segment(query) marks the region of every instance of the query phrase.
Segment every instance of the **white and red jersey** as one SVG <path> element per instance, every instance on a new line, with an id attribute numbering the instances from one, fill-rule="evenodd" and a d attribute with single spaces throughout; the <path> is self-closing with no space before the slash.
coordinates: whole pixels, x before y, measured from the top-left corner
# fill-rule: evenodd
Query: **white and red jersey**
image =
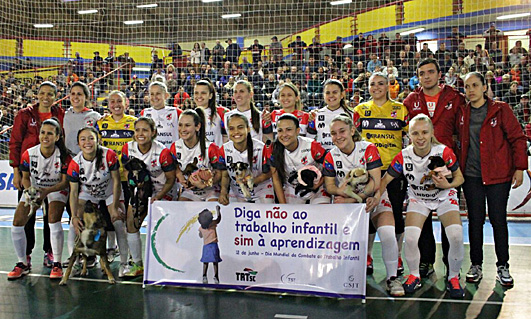
<path id="1" fill-rule="evenodd" d="M 141 160 L 145 163 L 150 174 L 154 190 L 154 196 L 162 190 L 167 179 L 164 172 L 174 171 L 176 167 L 172 156 L 168 148 L 167 148 L 161 143 L 157 141 L 153 141 L 150 150 L 144 154 L 138 149 L 138 143 L 135 141 L 131 141 L 124 145 L 122 149 L 122 164 L 125 166 L 128 161 L 133 157 Z"/>
<path id="2" fill-rule="evenodd" d="M 230 166 L 231 164 L 240 162 L 249 163 L 247 149 L 241 152 L 235 148 L 233 142 L 229 141 L 220 148 L 219 155 L 220 169 L 227 170 L 230 178 L 230 187 L 238 194 L 243 194 L 239 186 L 236 182 L 236 176 L 234 171 Z M 269 159 L 271 156 L 272 147 L 268 147 L 261 141 L 253 139 L 253 154 L 252 165 L 250 168 L 253 178 L 255 178 L 263 173 L 268 173 L 270 169 Z M 261 185 L 255 185 L 256 191 L 267 188 L 271 190 L 270 196 L 274 199 L 273 195 L 272 180 L 270 180 L 260 184 Z"/>
<path id="3" fill-rule="evenodd" d="M 448 169 L 452 172 L 456 171 L 459 167 L 455 154 L 450 148 L 442 144 L 432 145 L 430 153 L 423 157 L 416 155 L 413 150 L 413 145 L 409 146 L 396 155 L 387 171 L 391 176 L 396 177 L 403 174 L 409 182 L 408 194 L 410 198 L 414 198 L 425 201 L 442 200 L 454 195 L 456 191 L 454 188 L 446 189 L 442 189 L 436 188 L 433 181 L 429 176 L 430 169 L 428 167 L 430 161 L 430 157 L 435 156 L 440 156 L 444 161 Z"/>
<path id="4" fill-rule="evenodd" d="M 307 129 L 309 121 L 309 114 L 306 112 L 299 110 L 294 110 L 294 111 L 290 113 L 297 117 L 299 121 L 300 133 L 301 136 L 305 136 L 307 133 Z M 277 124 L 278 118 L 282 115 L 286 113 L 286 111 L 282 109 L 278 110 L 274 110 L 271 114 L 271 116 L 273 131 L 276 135 L 277 129 Z"/>
<path id="5" fill-rule="evenodd" d="M 157 141 L 161 143 L 166 147 L 169 148 L 173 142 L 179 139 L 178 128 L 178 119 L 182 111 L 178 108 L 166 106 L 159 110 L 152 108 L 146 108 L 141 111 L 141 116 L 149 117 L 153 119 L 156 125 L 157 131 Z"/>
<path id="6" fill-rule="evenodd" d="M 53 153 L 50 157 L 46 158 L 42 155 L 39 144 L 28 149 L 24 152 L 21 158 L 21 162 L 19 167 L 21 171 L 30 172 L 30 177 L 31 185 L 37 188 L 49 188 L 61 182 L 62 178 L 62 174 L 66 174 L 69 162 L 72 159 L 68 156 L 66 163 L 61 164 L 60 151 L 58 147 L 56 147 Z"/>
<path id="7" fill-rule="evenodd" d="M 294 174 L 297 174 L 298 170 L 308 165 L 312 165 L 319 167 L 323 164 L 325 156 L 327 152 L 320 143 L 312 139 L 298 136 L 298 147 L 292 152 L 286 149 L 285 148 L 284 152 L 286 179 L 285 183 L 288 184 L 287 179 Z M 275 161 L 274 157 L 271 157 L 271 165 L 274 166 Z"/>
<path id="8" fill-rule="evenodd" d="M 316 111 L 314 120 L 308 123 L 307 134 L 308 137 L 315 137 L 315 140 L 319 142 L 324 148 L 328 150 L 334 147 L 331 136 L 330 129 L 330 125 L 332 120 L 339 115 L 346 114 L 345 110 L 341 107 L 335 110 L 331 110 L 326 106 Z M 350 115 L 353 119 L 353 114 L 351 111 Z"/>
<path id="9" fill-rule="evenodd" d="M 111 174 L 111 171 L 119 170 L 120 165 L 116 154 L 113 150 L 100 146 L 103 150 L 102 159 L 100 167 L 96 168 L 96 157 L 91 161 L 84 159 L 82 151 L 73 158 L 69 165 L 67 173 L 67 179 L 71 182 L 80 183 L 80 193 L 85 193 L 94 198 L 101 200 L 107 200 L 113 193 L 113 186 Z"/>
<path id="10" fill-rule="evenodd" d="M 212 119 L 211 116 L 211 112 L 210 108 L 205 108 L 203 109 L 205 116 L 205 126 L 206 138 L 208 142 L 215 143 L 220 148 L 223 144 L 223 135 L 226 135 L 226 131 L 224 123 L 224 115 L 229 111 L 226 107 L 217 106 L 216 109 L 216 113 Z"/>
<path id="11" fill-rule="evenodd" d="M 366 141 L 359 141 L 355 143 L 355 149 L 349 154 L 345 154 L 336 146 L 330 150 L 325 157 L 324 163 L 323 176 L 335 177 L 336 185 L 340 185 L 351 170 L 358 168 L 363 168 L 368 171 L 382 166 L 382 162 L 378 150 L 374 144 Z"/>
<path id="12" fill-rule="evenodd" d="M 228 118 L 233 114 L 237 113 L 245 115 L 249 121 L 249 126 L 251 133 L 251 137 L 258 140 L 263 141 L 263 135 L 272 133 L 272 127 L 270 122 L 267 122 L 262 119 L 262 113 L 259 113 L 259 117 L 260 129 L 257 133 L 253 126 L 251 116 L 251 111 L 250 109 L 244 112 L 241 112 L 236 108 L 226 113 L 225 114 L 224 121 L 228 133 Z"/>
<path id="13" fill-rule="evenodd" d="M 219 148 L 213 143 L 206 142 L 206 157 L 201 156 L 201 151 L 200 145 L 199 141 L 192 149 L 187 147 L 182 139 L 180 139 L 172 144 L 170 151 L 177 164 L 181 171 L 184 171 L 187 165 L 193 162 L 196 157 L 199 163 L 197 165 L 199 169 L 219 169 Z M 189 178 L 186 175 L 185 178 Z"/>

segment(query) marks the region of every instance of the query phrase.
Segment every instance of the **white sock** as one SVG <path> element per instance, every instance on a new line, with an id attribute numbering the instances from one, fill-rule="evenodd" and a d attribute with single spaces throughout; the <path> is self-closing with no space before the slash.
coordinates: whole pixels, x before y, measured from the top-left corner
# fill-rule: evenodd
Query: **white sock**
<path id="1" fill-rule="evenodd" d="M 404 238 L 404 233 L 399 233 L 401 234 L 395 234 L 398 248 L 398 256 L 401 256 L 402 254 Z"/>
<path id="2" fill-rule="evenodd" d="M 410 274 L 420 278 L 419 266 L 420 258 L 420 252 L 418 247 L 418 243 L 420 236 L 421 232 L 421 228 L 413 226 L 406 226 L 405 229 L 405 255 L 409 270 L 410 270 Z"/>
<path id="3" fill-rule="evenodd" d="M 116 246 L 116 232 L 114 231 L 108 231 L 107 234 L 107 248 L 114 249 Z"/>
<path id="4" fill-rule="evenodd" d="M 18 258 L 18 261 L 23 263 L 23 264 L 27 265 L 26 252 L 27 245 L 27 241 L 26 236 L 24 230 L 24 226 L 12 226 L 11 230 L 11 234 L 12 240 L 16 254 Z"/>
<path id="5" fill-rule="evenodd" d="M 122 220 L 118 220 L 113 223 L 117 239 L 119 249 L 120 253 L 120 257 L 121 263 L 127 263 L 129 254 L 129 249 L 127 241 L 125 226 L 123 221 Z"/>
<path id="6" fill-rule="evenodd" d="M 376 233 L 372 234 L 369 234 L 368 243 L 368 245 L 367 254 L 372 256 L 372 253 L 375 239 L 376 235 Z"/>
<path id="7" fill-rule="evenodd" d="M 381 242 L 382 252 L 382 256 L 386 269 L 387 275 L 387 279 L 397 276 L 398 258 L 398 251 L 397 244 L 395 236 L 395 226 L 387 225 L 378 228 L 377 231 Z"/>
<path id="8" fill-rule="evenodd" d="M 127 233 L 127 239 L 132 258 L 135 263 L 141 265 L 142 263 L 142 250 L 140 232 L 136 232 L 134 233 Z"/>
<path id="9" fill-rule="evenodd" d="M 61 263 L 63 249 L 64 241 L 64 234 L 61 222 L 58 222 L 54 223 L 49 223 L 52 250 L 54 258 L 54 262 Z"/>
<path id="10" fill-rule="evenodd" d="M 459 275 L 464 256 L 463 233 L 463 229 L 462 225 L 454 224 L 445 227 L 446 234 L 450 244 L 448 255 L 449 271 L 449 275 L 448 279 L 455 277 Z"/>
<path id="11" fill-rule="evenodd" d="M 69 256 L 72 256 L 75 246 L 75 239 L 76 235 L 75 228 L 72 223 L 73 222 L 70 222 L 69 227 L 67 239 L 67 243 Z"/>

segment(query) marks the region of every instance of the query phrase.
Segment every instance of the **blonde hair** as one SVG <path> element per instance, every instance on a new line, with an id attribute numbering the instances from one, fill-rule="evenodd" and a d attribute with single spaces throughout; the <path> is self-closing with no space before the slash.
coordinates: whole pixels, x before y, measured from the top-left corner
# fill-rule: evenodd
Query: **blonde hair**
<path id="1" fill-rule="evenodd" d="M 413 124 L 413 123 L 420 122 L 424 122 L 428 123 L 432 133 L 431 144 L 434 145 L 441 144 L 436 138 L 433 134 L 434 132 L 434 127 L 432 122 L 430 118 L 425 114 L 418 114 L 410 120 L 409 124 L 409 128 L 410 130 Z"/>

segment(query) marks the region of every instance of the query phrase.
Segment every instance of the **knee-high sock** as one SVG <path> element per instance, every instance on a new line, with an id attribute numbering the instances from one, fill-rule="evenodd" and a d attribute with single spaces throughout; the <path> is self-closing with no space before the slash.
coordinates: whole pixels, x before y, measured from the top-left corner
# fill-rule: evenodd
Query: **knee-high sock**
<path id="1" fill-rule="evenodd" d="M 61 263 L 63 249 L 64 241 L 64 234 L 61 222 L 58 222 L 49 224 L 52 250 L 54 258 L 54 262 Z"/>
<path id="2" fill-rule="evenodd" d="M 449 279 L 458 276 L 463 260 L 464 256 L 463 233 L 463 229 L 462 225 L 454 224 L 445 227 L 446 234 L 449 241 L 450 246 L 448 254 L 449 270 Z"/>
<path id="3" fill-rule="evenodd" d="M 18 261 L 27 264 L 26 254 L 26 250 L 27 242 L 25 233 L 24 228 L 24 226 L 12 226 L 11 231 L 12 240 L 16 254 L 18 258 Z"/>
<path id="4" fill-rule="evenodd" d="M 136 232 L 134 233 L 127 233 L 127 239 L 130 251 L 134 262 L 137 264 L 141 265 L 142 263 L 142 250 L 141 243 L 140 232 Z"/>
<path id="5" fill-rule="evenodd" d="M 403 248 L 404 234 L 405 233 L 399 233 L 401 234 L 396 234 L 396 238 L 398 250 L 398 256 L 400 257 L 402 253 Z"/>
<path id="6" fill-rule="evenodd" d="M 128 259 L 129 253 L 129 249 L 127 241 L 125 226 L 123 221 L 119 220 L 118 220 L 113 223 L 113 224 L 116 234 L 118 244 L 120 253 L 120 257 L 121 263 L 126 263 Z"/>
<path id="7" fill-rule="evenodd" d="M 382 226 L 377 229 L 378 234 L 381 241 L 382 252 L 382 256 L 386 269 L 387 275 L 387 279 L 397 276 L 398 258 L 398 249 L 396 240 L 395 235 L 395 226 L 385 225 L 387 226 Z"/>
<path id="8" fill-rule="evenodd" d="M 71 257 L 75 247 L 75 239 L 76 235 L 75 228 L 72 223 L 70 221 L 69 228 L 67 239 L 67 242 L 69 257 L 70 255 Z"/>
<path id="9" fill-rule="evenodd" d="M 368 245 L 367 254 L 372 256 L 372 252 L 375 239 L 376 233 L 372 234 L 369 234 L 368 243 Z"/>
<path id="10" fill-rule="evenodd" d="M 114 249 L 116 246 L 116 232 L 114 231 L 108 231 L 107 234 L 107 248 L 112 249 Z"/>
<path id="11" fill-rule="evenodd" d="M 418 241 L 420 237 L 421 232 L 421 228 L 413 226 L 406 226 L 405 229 L 405 255 L 409 270 L 410 270 L 410 274 L 420 278 L 419 266 L 420 258 L 420 252 L 418 246 Z"/>

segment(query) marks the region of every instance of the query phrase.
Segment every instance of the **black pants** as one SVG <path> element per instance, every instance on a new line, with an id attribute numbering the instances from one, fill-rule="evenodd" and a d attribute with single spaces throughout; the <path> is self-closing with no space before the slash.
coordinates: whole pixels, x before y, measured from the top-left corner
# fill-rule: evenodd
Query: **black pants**
<path id="1" fill-rule="evenodd" d="M 486 216 L 486 211 L 485 198 L 487 202 L 490 222 L 493 228 L 495 248 L 497 259 L 496 266 L 506 265 L 509 259 L 508 231 L 507 220 L 507 206 L 511 184 L 510 182 L 490 185 L 483 185 L 482 178 L 466 176 L 463 188 L 468 210 L 470 249 L 470 257 L 472 265 L 482 265 L 483 259 L 483 228 Z"/>
<path id="2" fill-rule="evenodd" d="M 31 256 L 32 251 L 35 246 L 36 239 L 35 238 L 35 230 L 36 214 L 33 214 L 28 221 L 24 227 L 27 243 L 26 254 Z M 50 238 L 50 232 L 48 220 L 47 216 L 43 218 L 44 225 L 43 226 L 43 250 L 46 254 L 46 252 L 51 252 L 52 250 Z M 48 200 L 45 200 L 43 205 L 47 212 L 49 207 L 48 204 Z M 18 190 L 18 196 L 19 202 L 22 195 L 22 191 Z"/>
<path id="3" fill-rule="evenodd" d="M 404 227 L 405 227 L 403 215 L 403 205 L 407 191 L 407 182 L 403 176 L 401 176 L 392 180 L 387 186 L 387 191 L 389 199 L 391 203 L 394 217 L 395 225 L 395 233 L 400 234 L 404 232 Z M 371 220 L 369 224 L 369 233 L 372 234 L 376 233 L 376 229 Z M 383 174 L 386 172 L 382 172 L 382 176 Z"/>

